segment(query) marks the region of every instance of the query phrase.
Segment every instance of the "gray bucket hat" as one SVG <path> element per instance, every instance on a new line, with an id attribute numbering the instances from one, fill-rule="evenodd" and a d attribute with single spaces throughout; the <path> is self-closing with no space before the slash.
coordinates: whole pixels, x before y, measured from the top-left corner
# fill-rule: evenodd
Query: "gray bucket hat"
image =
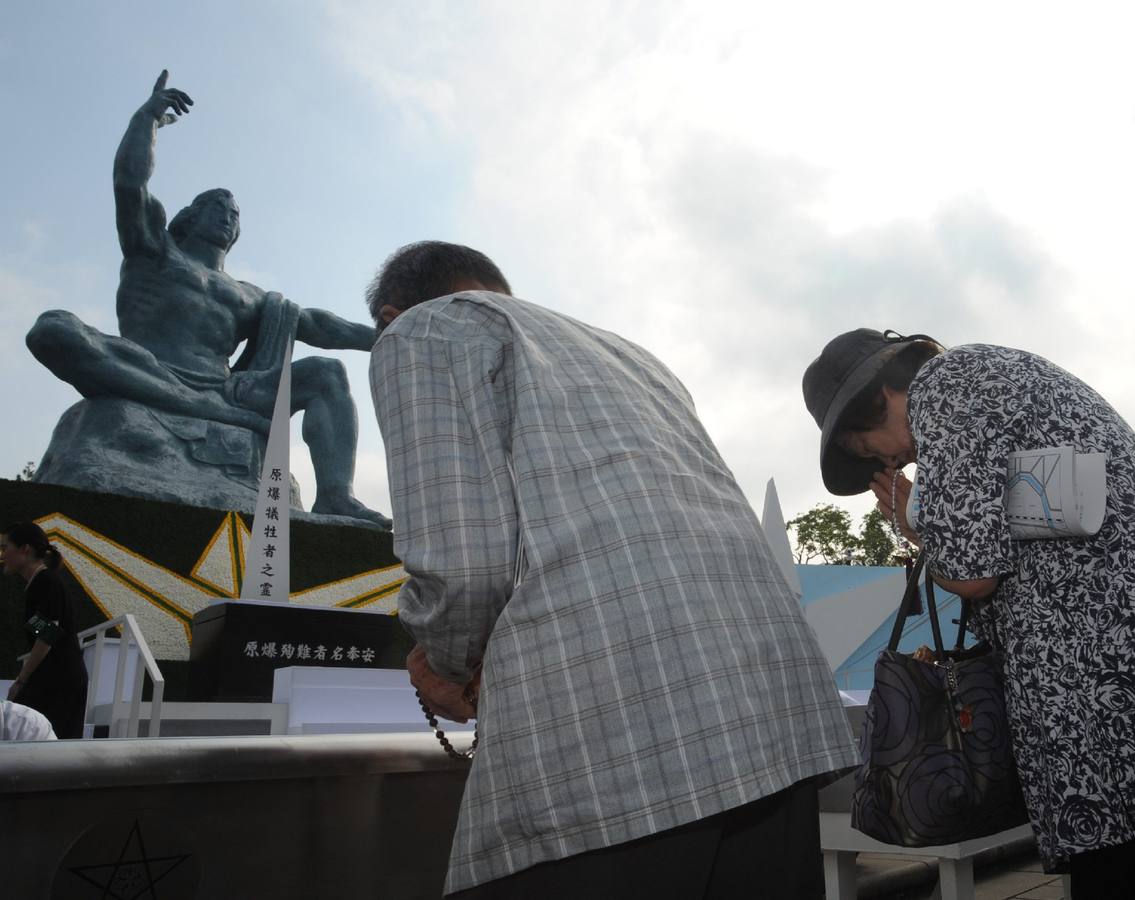
<path id="1" fill-rule="evenodd" d="M 865 327 L 839 335 L 829 342 L 818 357 L 808 366 L 803 378 L 803 392 L 806 406 L 821 430 L 820 463 L 824 485 L 832 494 L 846 496 L 861 493 L 868 489 L 873 475 L 884 468 L 882 462 L 853 456 L 834 441 L 840 419 L 850 403 L 874 378 L 893 357 L 911 341 L 937 341 L 922 334 L 907 337 L 890 330 L 881 332 Z"/>

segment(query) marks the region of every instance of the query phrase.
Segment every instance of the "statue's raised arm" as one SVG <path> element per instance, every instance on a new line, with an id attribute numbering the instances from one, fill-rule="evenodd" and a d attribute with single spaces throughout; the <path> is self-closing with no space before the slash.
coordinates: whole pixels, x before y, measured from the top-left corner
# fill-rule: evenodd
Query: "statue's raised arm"
<path id="1" fill-rule="evenodd" d="M 118 234 L 124 257 L 137 253 L 154 254 L 160 251 L 165 232 L 166 216 L 163 207 L 148 191 L 148 182 L 153 172 L 157 128 L 176 121 L 179 116 L 188 112 L 193 101 L 185 92 L 167 87 L 168 71 L 163 69 L 157 80 L 150 97 L 133 115 L 116 153 L 113 174 Z"/>

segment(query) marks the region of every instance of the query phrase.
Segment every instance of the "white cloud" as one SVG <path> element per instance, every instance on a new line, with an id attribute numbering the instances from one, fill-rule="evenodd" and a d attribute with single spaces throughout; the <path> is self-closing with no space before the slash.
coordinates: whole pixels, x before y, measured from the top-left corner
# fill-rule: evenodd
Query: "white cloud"
<path id="1" fill-rule="evenodd" d="M 70 289 L 80 278 L 72 268 L 64 265 L 57 268 L 58 279 L 34 278 L 0 265 L 0 382 L 6 386 L 5 438 L 0 447 L 0 478 L 13 478 L 29 460 L 38 464 L 61 412 L 80 399 L 74 388 L 54 377 L 31 356 L 24 339 L 39 313 L 45 309 L 63 307 L 71 295 Z"/>
<path id="2" fill-rule="evenodd" d="M 391 509 L 385 455 L 380 451 L 359 450 L 356 461 L 355 490 L 357 496 L 373 508 L 389 516 Z"/>
<path id="3" fill-rule="evenodd" d="M 428 5 L 419 13 L 336 3 L 332 38 L 347 66 L 372 87 L 376 103 L 418 121 L 422 140 L 460 144 L 474 161 L 457 231 L 498 258 L 521 294 L 624 334 L 656 351 L 689 384 L 709 428 L 755 503 L 769 474 L 777 475 L 787 516 L 824 499 L 815 464 L 816 430 L 803 408 L 798 386 L 803 369 L 831 336 L 859 325 L 926 331 L 949 343 L 988 340 L 1036 349 L 1086 376 L 1125 386 L 1130 378 L 1100 368 L 1088 336 L 1120 350 L 1115 324 L 1132 318 L 1122 292 L 1100 297 L 1100 284 L 1121 283 L 1119 246 L 1126 238 L 1123 213 L 1135 195 L 1130 60 L 1123 46 L 1126 13 L 1104 16 L 1020 4 L 912 8 L 907 4 L 593 4 Z M 1099 254 L 1095 234 L 1116 253 Z"/>
<path id="4" fill-rule="evenodd" d="M 40 284 L 6 268 L 0 268 L 0 359 L 4 360 L 6 365 L 11 364 L 17 354 L 27 354 L 23 339 L 40 311 L 56 304 L 60 300 L 58 291 L 46 285 Z"/>

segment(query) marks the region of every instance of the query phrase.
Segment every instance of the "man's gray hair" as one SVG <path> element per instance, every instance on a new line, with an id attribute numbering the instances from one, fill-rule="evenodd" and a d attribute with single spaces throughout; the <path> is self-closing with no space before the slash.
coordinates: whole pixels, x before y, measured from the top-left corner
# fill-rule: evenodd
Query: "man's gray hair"
<path id="1" fill-rule="evenodd" d="M 465 246 L 438 241 L 423 241 L 402 246 L 390 256 L 368 286 L 365 298 L 372 317 L 379 323 L 381 307 L 388 305 L 399 310 L 406 310 L 419 303 L 453 293 L 456 285 L 463 281 L 473 280 L 498 293 L 511 294 L 511 286 L 494 262 L 483 253 Z"/>

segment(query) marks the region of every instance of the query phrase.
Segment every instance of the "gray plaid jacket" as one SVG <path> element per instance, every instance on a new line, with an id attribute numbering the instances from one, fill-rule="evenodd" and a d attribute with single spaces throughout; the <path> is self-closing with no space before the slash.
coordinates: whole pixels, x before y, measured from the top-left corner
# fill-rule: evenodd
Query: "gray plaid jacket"
<path id="1" fill-rule="evenodd" d="M 400 617 L 441 675 L 464 682 L 479 661 L 485 662 L 479 705 L 480 749 L 469 776 L 451 854 L 447 891 L 461 890 L 538 864 L 649 835 L 761 798 L 811 776 L 857 763 L 832 676 L 803 614 L 782 580 L 754 512 L 700 423 L 686 389 L 656 358 L 619 337 L 518 299 L 477 291 L 429 301 L 404 313 L 386 330 L 372 353 L 371 386 L 387 455 L 397 553 L 410 576 L 399 596 Z"/>

